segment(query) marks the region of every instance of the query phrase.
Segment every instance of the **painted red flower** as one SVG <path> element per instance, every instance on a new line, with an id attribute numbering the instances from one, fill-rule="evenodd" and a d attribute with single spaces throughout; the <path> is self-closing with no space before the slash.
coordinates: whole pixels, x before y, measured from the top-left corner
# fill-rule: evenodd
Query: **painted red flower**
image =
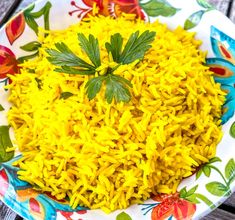
<path id="1" fill-rule="evenodd" d="M 142 19 L 146 19 L 144 13 L 139 4 L 139 0 L 82 0 L 84 4 L 87 7 L 82 7 L 75 1 L 71 1 L 71 5 L 75 7 L 76 9 L 72 11 L 69 12 L 70 16 L 77 12 L 77 17 L 80 18 L 86 17 L 90 14 L 92 14 L 92 10 L 95 3 L 98 10 L 98 14 L 106 16 L 110 15 L 115 17 L 119 17 L 123 12 L 127 14 L 135 14 L 137 18 L 138 17 Z"/>
<path id="2" fill-rule="evenodd" d="M 19 14 L 19 15 L 9 22 L 7 23 L 5 31 L 8 39 L 11 45 L 15 42 L 15 40 L 19 38 L 22 34 L 24 32 L 25 26 L 25 18 L 23 14 Z"/>
<path id="3" fill-rule="evenodd" d="M 0 45 L 0 79 L 3 79 L 7 77 L 7 74 L 14 74 L 12 75 L 19 73 L 18 61 L 17 61 L 16 57 L 12 51 L 8 48 L 2 45 Z"/>
<path id="4" fill-rule="evenodd" d="M 40 206 L 40 203 L 35 199 L 34 198 L 30 198 L 29 201 L 30 210 L 34 212 L 40 213 L 41 212 L 40 208 L 41 210 Z"/>
<path id="5" fill-rule="evenodd" d="M 161 203 L 154 207 L 151 214 L 151 219 L 154 220 L 163 220 L 170 217 L 170 216 L 174 216 L 174 218 L 178 220 L 185 219 L 191 219 L 191 218 L 194 214 L 196 210 L 196 205 L 190 202 L 179 197 L 179 193 L 177 193 L 170 195 L 160 194 L 156 196 L 155 195 L 152 199 Z"/>
<path id="6" fill-rule="evenodd" d="M 29 201 L 29 208 L 31 215 L 35 217 L 35 219 L 44 219 L 45 214 L 43 213 L 45 212 L 44 208 L 41 203 L 34 198 L 30 198 Z"/>
<path id="7" fill-rule="evenodd" d="M 57 211 L 68 220 L 72 220 L 72 215 L 75 213 L 73 212 L 59 210 Z M 88 213 L 87 212 L 86 210 L 80 210 L 75 212 L 78 214 L 81 215 Z"/>
<path id="8" fill-rule="evenodd" d="M 0 171 L 0 196 L 4 196 L 8 188 L 9 184 L 9 182 L 7 174 L 5 170 L 3 169 L 1 170 Z"/>

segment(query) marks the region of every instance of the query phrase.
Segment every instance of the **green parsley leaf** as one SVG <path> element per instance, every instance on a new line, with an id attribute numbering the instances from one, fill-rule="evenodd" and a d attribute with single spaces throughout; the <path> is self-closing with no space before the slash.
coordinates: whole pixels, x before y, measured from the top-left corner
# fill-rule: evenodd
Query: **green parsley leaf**
<path id="1" fill-rule="evenodd" d="M 100 53 L 98 39 L 94 37 L 94 36 L 90 34 L 89 37 L 89 39 L 86 38 L 84 34 L 80 33 L 78 35 L 78 40 L 80 41 L 80 45 L 96 68 L 100 66 L 101 64 L 100 57 Z"/>
<path id="2" fill-rule="evenodd" d="M 67 99 L 72 96 L 73 96 L 73 93 L 69 92 L 62 92 L 60 96 L 60 99 Z"/>
<path id="3" fill-rule="evenodd" d="M 111 74 L 110 74 L 108 75 L 107 75 L 105 80 L 106 84 L 106 88 L 105 97 L 107 101 L 110 104 L 112 102 L 113 98 L 118 102 L 129 102 L 131 98 L 131 96 L 128 86 L 130 86 L 130 82 L 127 83 L 125 79 L 119 76 Z"/>
<path id="4" fill-rule="evenodd" d="M 120 57 L 120 62 L 123 64 L 128 64 L 133 62 L 138 59 L 143 59 L 145 52 L 151 48 L 151 47 L 150 43 L 154 40 L 156 33 L 157 32 L 151 32 L 147 30 L 148 31 L 143 32 L 139 37 L 139 31 L 137 31 L 131 35 L 127 42 L 123 51 Z"/>
<path id="5" fill-rule="evenodd" d="M 99 92 L 101 88 L 102 84 L 106 77 L 107 76 L 100 76 L 93 78 L 89 80 L 85 86 L 87 88 L 86 92 L 88 96 L 89 100 L 92 100 Z"/>
<path id="6" fill-rule="evenodd" d="M 84 70 L 94 70 L 94 74 L 95 72 L 95 67 L 76 56 L 68 47 L 66 44 L 62 43 L 56 43 L 55 46 L 57 49 L 58 50 L 52 49 L 48 49 L 45 51 L 51 56 L 46 58 L 53 64 L 57 66 L 64 66 L 75 67 L 79 67 L 81 71 Z M 57 68 L 56 72 L 58 70 Z"/>
<path id="7" fill-rule="evenodd" d="M 42 89 L 42 80 L 36 77 L 35 80 L 37 83 L 39 89 Z"/>
<path id="8" fill-rule="evenodd" d="M 125 84 L 130 87 L 132 88 L 133 87 L 130 81 L 118 75 L 116 75 L 112 74 L 112 78 L 117 81 L 121 83 Z"/>
<path id="9" fill-rule="evenodd" d="M 61 68 L 56 68 L 55 71 L 58 72 L 71 74 L 86 75 L 94 75 L 96 71 L 94 70 L 96 69 L 83 69 L 75 68 L 68 66 L 61 66 Z"/>
<path id="10" fill-rule="evenodd" d="M 123 40 L 122 36 L 118 33 L 115 34 L 111 36 L 111 39 L 109 44 L 108 41 L 105 45 L 108 52 L 112 54 L 113 60 L 118 63 L 127 64 L 131 63 L 138 59 L 143 59 L 145 52 L 151 48 L 150 42 L 151 43 L 154 39 L 156 34 L 156 32 L 151 32 L 147 30 L 147 31 L 143 32 L 139 37 L 139 31 L 137 31 L 131 35 L 126 44 L 122 52 L 122 48 Z"/>
<path id="11" fill-rule="evenodd" d="M 120 63 L 121 50 L 122 50 L 123 39 L 121 35 L 119 34 L 121 33 L 117 33 L 111 36 L 111 38 L 110 43 L 107 42 L 105 45 L 107 51 L 112 54 L 113 60 L 118 63 Z"/>
<path id="12" fill-rule="evenodd" d="M 85 87 L 87 88 L 86 92 L 90 101 L 91 100 L 98 94 L 104 81 L 105 81 L 106 84 L 106 88 L 105 97 L 108 103 L 110 104 L 114 98 L 117 102 L 129 102 L 131 98 L 131 95 L 128 89 L 128 87 L 132 87 L 132 85 L 129 81 L 122 77 L 117 75 L 112 74 L 108 74 L 108 75 L 99 76 L 91 79 L 88 81 Z"/>

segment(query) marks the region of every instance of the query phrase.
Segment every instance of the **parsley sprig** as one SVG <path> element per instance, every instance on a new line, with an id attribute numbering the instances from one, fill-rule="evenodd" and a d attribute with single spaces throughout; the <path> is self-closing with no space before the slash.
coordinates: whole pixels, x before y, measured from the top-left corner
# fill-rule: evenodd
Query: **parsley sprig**
<path id="1" fill-rule="evenodd" d="M 108 66 L 104 74 L 100 74 L 98 70 L 101 65 L 100 51 L 98 39 L 97 40 L 91 33 L 87 39 L 84 34 L 80 33 L 78 35 L 79 44 L 82 49 L 89 59 L 91 63 L 89 63 L 80 58 L 64 43 L 56 43 L 55 45 L 56 49 L 46 49 L 49 56 L 47 59 L 56 66 L 55 71 L 69 74 L 90 75 L 94 75 L 98 72 L 98 76 L 90 79 L 85 86 L 86 88 L 86 94 L 91 101 L 100 91 L 103 83 L 106 85 L 105 96 L 108 103 L 111 103 L 114 98 L 118 102 L 130 102 L 131 96 L 129 89 L 133 86 L 130 81 L 120 76 L 113 73 L 120 65 L 129 64 L 137 60 L 143 59 L 145 53 L 151 48 L 151 44 L 155 37 L 156 32 L 151 32 L 147 30 L 141 34 L 137 31 L 130 36 L 125 46 L 123 48 L 123 37 L 118 33 L 111 36 L 110 42 L 106 42 L 105 46 L 108 53 L 112 55 L 112 59 L 117 65 L 112 68 Z"/>

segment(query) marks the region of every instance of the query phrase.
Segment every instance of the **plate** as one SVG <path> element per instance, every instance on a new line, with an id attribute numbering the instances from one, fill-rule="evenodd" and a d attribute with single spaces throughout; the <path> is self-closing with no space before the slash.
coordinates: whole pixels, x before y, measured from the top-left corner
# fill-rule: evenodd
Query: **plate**
<path id="1" fill-rule="evenodd" d="M 39 46 L 36 42 L 39 27 L 52 30 L 63 29 L 87 16 L 91 13 L 93 4 L 97 5 L 99 13 L 106 16 L 118 17 L 122 12 L 135 14 L 143 20 L 151 22 L 157 19 L 167 24 L 170 29 L 174 29 L 179 25 L 190 31 L 196 32 L 196 38 L 201 39 L 203 43 L 200 49 L 208 51 L 207 64 L 214 73 L 214 77 L 228 93 L 224 107 L 223 122 L 223 128 L 224 135 L 222 141 L 218 144 L 216 157 L 212 158 L 209 162 L 200 167 L 195 174 L 182 181 L 176 193 L 172 195 L 160 195 L 148 200 L 143 204 L 133 205 L 125 210 L 117 210 L 108 215 L 100 210 L 89 210 L 83 207 L 79 207 L 75 210 L 71 209 L 66 201 L 59 201 L 47 194 L 41 194 L 33 190 L 29 184 L 18 179 L 16 174 L 17 170 L 11 163 L 20 157 L 20 152 L 9 153 L 4 156 L 6 162 L 0 164 L 0 197 L 2 201 L 25 219 L 44 219 L 48 220 L 55 219 L 105 220 L 168 219 L 198 219 L 212 211 L 233 193 L 235 189 L 235 157 L 234 153 L 235 141 L 235 118 L 234 114 L 235 106 L 235 40 L 234 24 L 227 18 L 204 0 L 139 0 L 78 0 L 74 1 L 66 0 L 42 0 L 31 5 L 8 22 L 0 31 L 0 155 L 4 155 L 2 149 L 14 141 L 14 135 L 7 123 L 6 114 L 11 105 L 7 102 L 8 92 L 3 86 L 11 83 L 6 74 L 19 74 L 18 64 L 24 59 L 30 59 L 37 56 Z"/>

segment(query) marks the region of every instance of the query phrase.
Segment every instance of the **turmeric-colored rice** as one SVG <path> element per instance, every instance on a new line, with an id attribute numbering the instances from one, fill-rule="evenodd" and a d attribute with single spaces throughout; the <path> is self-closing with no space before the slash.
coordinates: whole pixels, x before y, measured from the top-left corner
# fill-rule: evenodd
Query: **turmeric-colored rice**
<path id="1" fill-rule="evenodd" d="M 206 53 L 199 50 L 200 41 L 195 39 L 193 33 L 188 33 L 180 27 L 173 31 L 169 31 L 166 26 L 156 22 L 151 24 L 138 20 L 132 20 L 124 17 L 115 19 L 108 17 L 91 17 L 62 31 L 48 31 L 48 36 L 40 35 L 39 39 L 42 44 L 38 58 L 22 63 L 21 74 L 10 76 L 13 81 L 9 87 L 11 91 L 9 100 L 13 105 L 8 114 L 9 123 L 14 129 L 17 144 L 23 156 L 14 164 L 20 167 L 19 178 L 28 182 L 43 192 L 49 192 L 58 199 L 69 198 L 70 205 L 74 208 L 80 205 L 95 209 L 100 208 L 106 212 L 127 207 L 132 204 L 142 202 L 150 197 L 152 193 L 174 193 L 182 179 L 191 175 L 199 165 L 206 162 L 215 155 L 216 147 L 222 136 L 221 127 L 221 107 L 225 99 L 219 84 L 215 83 L 212 74 L 204 64 Z M 110 41 L 110 36 L 119 32 L 124 38 L 124 46 L 130 34 L 138 30 L 142 33 L 146 30 L 155 31 L 156 36 L 151 49 L 147 51 L 143 60 L 119 67 L 114 73 L 130 80 L 134 87 L 130 90 L 132 97 L 130 103 L 107 103 L 104 97 L 105 85 L 101 91 L 93 100 L 89 101 L 85 92 L 85 85 L 90 77 L 54 72 L 55 67 L 47 59 L 46 48 L 54 48 L 55 42 L 64 42 L 82 59 L 89 60 L 78 44 L 77 33 L 83 33 L 87 36 L 91 33 L 98 38 L 101 51 L 101 60 L 104 67 L 109 64 L 109 59 L 104 43 Z M 66 99 L 61 98 L 62 92 L 69 92 L 74 94 Z"/>

